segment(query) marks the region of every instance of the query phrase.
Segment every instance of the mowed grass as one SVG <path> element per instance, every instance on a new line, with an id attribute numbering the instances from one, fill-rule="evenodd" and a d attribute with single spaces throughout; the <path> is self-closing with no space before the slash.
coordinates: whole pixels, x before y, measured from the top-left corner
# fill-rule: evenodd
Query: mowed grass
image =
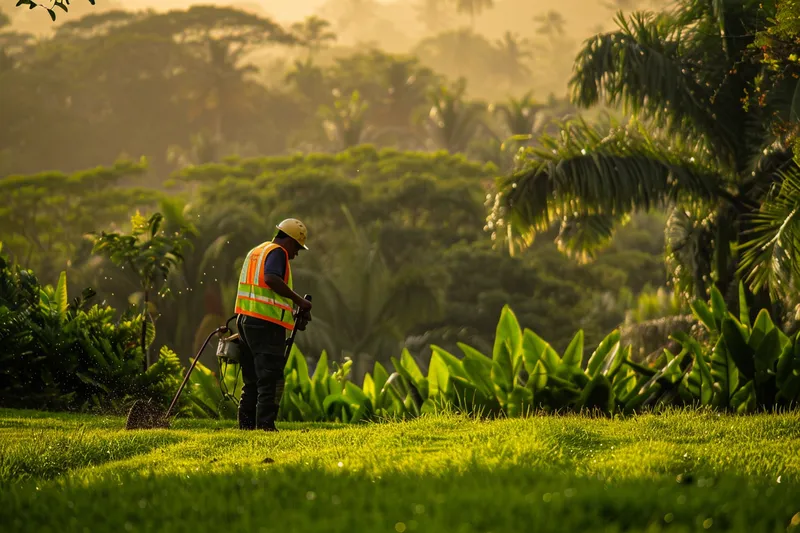
<path id="1" fill-rule="evenodd" d="M 358 426 L 298 424 L 280 424 L 281 433 L 239 432 L 231 422 L 177 420 L 170 430 L 125 431 L 122 418 L 62 415 L 0 409 L 0 531 L 143 531 L 430 532 L 717 531 L 772 532 L 800 531 L 800 413 L 742 417 L 679 411 L 614 420 L 555 416 L 484 422 L 449 416 L 426 417 L 408 422 Z"/>

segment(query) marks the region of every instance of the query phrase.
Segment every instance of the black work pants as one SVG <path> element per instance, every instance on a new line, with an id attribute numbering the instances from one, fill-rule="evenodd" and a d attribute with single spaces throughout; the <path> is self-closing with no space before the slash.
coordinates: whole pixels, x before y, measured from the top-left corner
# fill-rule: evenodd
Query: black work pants
<path id="1" fill-rule="evenodd" d="M 286 338 L 286 329 L 276 324 L 240 314 L 237 318 L 237 327 L 240 337 L 240 363 L 244 383 L 239 404 L 238 417 L 240 429 L 258 429 L 269 430 L 274 429 L 284 386 L 284 377 Z"/>

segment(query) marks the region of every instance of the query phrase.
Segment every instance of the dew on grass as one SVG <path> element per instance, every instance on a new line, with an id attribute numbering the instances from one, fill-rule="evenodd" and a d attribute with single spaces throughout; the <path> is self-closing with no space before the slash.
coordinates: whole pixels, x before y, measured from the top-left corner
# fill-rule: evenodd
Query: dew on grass
<path id="1" fill-rule="evenodd" d="M 403 533 L 406 529 L 406 525 L 402 522 L 399 522 L 395 524 L 395 530 L 399 533 Z"/>

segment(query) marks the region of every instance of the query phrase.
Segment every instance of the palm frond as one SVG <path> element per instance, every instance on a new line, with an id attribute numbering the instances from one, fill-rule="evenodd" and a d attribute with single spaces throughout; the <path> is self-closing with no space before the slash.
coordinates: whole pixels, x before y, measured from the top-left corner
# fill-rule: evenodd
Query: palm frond
<path id="1" fill-rule="evenodd" d="M 619 31 L 597 35 L 586 43 L 576 59 L 575 72 L 570 82 L 573 100 L 585 107 L 595 105 L 602 99 L 611 106 L 622 105 L 626 112 L 649 119 L 672 135 L 690 138 L 719 159 L 722 164 L 733 166 L 737 158 L 738 139 L 742 125 L 736 119 L 717 112 L 720 105 L 715 105 L 715 99 L 718 95 L 720 73 L 727 71 L 721 46 L 697 46 L 698 37 L 692 32 L 702 33 L 703 29 L 686 25 L 685 17 L 667 13 L 635 13 L 626 20 L 621 14 L 617 19 Z M 702 49 L 702 55 L 698 56 L 698 49 Z"/>
<path id="2" fill-rule="evenodd" d="M 788 293 L 800 275 L 800 168 L 795 166 L 788 171 L 778 173 L 782 183 L 777 185 L 758 211 L 747 218 L 753 225 L 742 233 L 748 238 L 741 246 L 742 253 L 739 271 L 754 292 L 766 286 L 775 299 Z"/>
<path id="3" fill-rule="evenodd" d="M 626 215 L 620 216 L 614 216 L 603 214 L 580 214 L 576 216 L 567 216 L 562 221 L 555 242 L 561 252 L 581 263 L 586 263 L 595 258 L 597 253 L 604 248 L 611 242 L 616 226 L 630 218 Z"/>
<path id="4" fill-rule="evenodd" d="M 558 139 L 547 136 L 540 139 L 541 147 L 528 149 L 529 167 L 499 181 L 495 206 L 489 218 L 489 226 L 498 234 L 504 230 L 522 236 L 523 246 L 529 244 L 535 233 L 547 230 L 555 222 L 565 218 L 600 214 L 618 218 L 630 213 L 677 204 L 708 203 L 724 193 L 725 181 L 710 165 L 696 160 L 684 146 L 652 138 L 635 123 L 602 131 L 580 119 L 564 126 Z"/>

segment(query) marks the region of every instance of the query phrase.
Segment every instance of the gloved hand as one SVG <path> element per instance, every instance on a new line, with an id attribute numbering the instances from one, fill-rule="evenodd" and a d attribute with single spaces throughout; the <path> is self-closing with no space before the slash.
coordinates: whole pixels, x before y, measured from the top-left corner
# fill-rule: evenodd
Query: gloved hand
<path id="1" fill-rule="evenodd" d="M 300 331 L 304 331 L 308 323 L 312 320 L 310 312 L 298 311 L 295 315 L 295 328 Z"/>

